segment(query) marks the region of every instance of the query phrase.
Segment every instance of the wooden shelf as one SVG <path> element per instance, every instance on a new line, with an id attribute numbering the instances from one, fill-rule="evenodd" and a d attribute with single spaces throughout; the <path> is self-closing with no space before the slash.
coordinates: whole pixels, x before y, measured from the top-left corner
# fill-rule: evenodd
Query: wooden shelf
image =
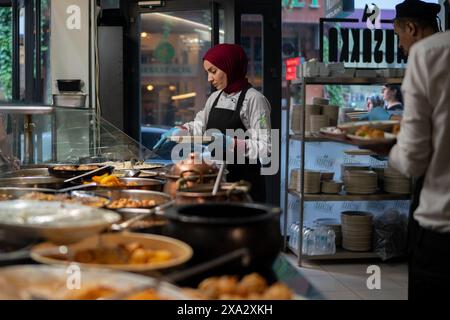
<path id="1" fill-rule="evenodd" d="M 404 78 L 391 77 L 385 78 L 387 77 L 306 77 L 291 82 L 291 85 L 296 85 L 300 84 L 304 81 L 305 84 L 320 85 L 343 85 L 347 84 L 352 85 L 375 85 L 388 83 L 393 84 L 401 84 L 403 79 Z"/>
<path id="2" fill-rule="evenodd" d="M 316 255 L 312 256 L 306 255 L 302 255 L 302 258 L 308 260 L 340 260 L 361 259 L 367 259 L 380 258 L 375 252 L 368 251 L 370 252 L 355 252 L 346 250 L 342 248 L 337 248 L 335 255 Z M 298 256 L 298 251 L 288 245 L 289 250 Z"/>
<path id="3" fill-rule="evenodd" d="M 411 195 L 383 193 L 371 194 L 364 195 L 356 194 L 348 194 L 344 193 L 338 194 L 328 194 L 321 193 L 317 194 L 305 194 L 304 201 L 366 201 L 371 201 L 394 200 L 410 200 Z M 299 198 L 301 197 L 301 193 L 295 190 L 289 189 L 289 194 L 290 194 Z"/>
<path id="4" fill-rule="evenodd" d="M 318 134 L 311 135 L 309 136 L 303 137 L 303 135 L 297 134 L 292 134 L 291 136 L 290 134 L 290 139 L 299 141 L 312 142 L 337 142 L 346 144 L 350 144 L 343 140 L 341 141 L 335 141 L 337 140 L 330 139 L 326 136 Z"/>

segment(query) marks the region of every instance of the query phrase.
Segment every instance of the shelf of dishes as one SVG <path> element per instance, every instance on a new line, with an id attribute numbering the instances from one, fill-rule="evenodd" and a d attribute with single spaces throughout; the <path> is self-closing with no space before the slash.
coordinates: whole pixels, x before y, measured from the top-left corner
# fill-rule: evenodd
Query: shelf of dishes
<path id="1" fill-rule="evenodd" d="M 334 260 L 357 259 L 363 259 L 380 258 L 375 252 L 368 251 L 370 252 L 354 252 L 346 250 L 341 248 L 337 248 L 335 254 L 323 255 L 303 255 L 302 258 L 309 260 Z M 293 252 L 294 254 L 298 256 L 298 251 L 294 248 L 292 246 L 288 245 L 289 250 Z"/>
<path id="2" fill-rule="evenodd" d="M 305 194 L 304 201 L 365 201 L 398 200 L 410 200 L 410 195 L 409 195 L 382 193 L 366 195 L 348 194 L 344 192 L 338 194 Z M 300 192 L 290 189 L 288 193 L 294 196 L 300 198 L 301 196 Z"/>
<path id="3" fill-rule="evenodd" d="M 345 211 L 341 212 L 340 219 L 326 218 L 316 219 L 312 224 L 306 225 L 301 228 L 299 222 L 292 223 L 288 231 L 289 239 L 288 245 L 292 251 L 298 254 L 300 235 L 302 238 L 302 254 L 309 259 L 340 259 L 363 258 L 376 257 L 375 251 L 383 251 L 386 246 L 395 245 L 393 239 L 387 238 L 384 233 L 378 232 L 388 225 L 392 229 L 394 224 L 400 223 L 400 219 L 396 219 L 399 215 L 395 213 L 388 213 L 390 218 L 386 220 L 383 215 L 380 217 L 375 217 L 371 212 L 357 211 Z"/>
<path id="4" fill-rule="evenodd" d="M 341 176 L 338 180 L 334 180 L 335 172 L 316 171 L 305 169 L 303 175 L 300 169 L 291 169 L 288 189 L 290 194 L 300 197 L 303 186 L 304 200 L 309 201 L 354 201 L 377 200 L 406 200 L 410 198 L 411 188 L 411 180 L 393 169 L 385 166 L 371 166 L 367 164 L 350 163 L 341 165 Z M 304 181 L 302 186 L 302 178 Z"/>
<path id="5" fill-rule="evenodd" d="M 298 85 L 303 83 L 307 84 L 326 85 L 336 84 L 337 85 L 353 84 L 354 85 L 368 85 L 387 84 L 385 83 L 394 84 L 401 84 L 404 78 L 398 77 L 306 77 L 291 81 L 291 85 Z"/>

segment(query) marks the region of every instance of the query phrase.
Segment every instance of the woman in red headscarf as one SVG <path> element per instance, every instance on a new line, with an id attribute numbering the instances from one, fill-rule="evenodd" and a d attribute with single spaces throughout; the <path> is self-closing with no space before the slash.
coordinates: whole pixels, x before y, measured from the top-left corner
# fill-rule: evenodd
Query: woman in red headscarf
<path id="1" fill-rule="evenodd" d="M 261 162 L 266 163 L 271 152 L 270 127 L 270 105 L 267 99 L 259 92 L 251 86 L 246 77 L 248 60 L 244 51 L 238 44 L 219 44 L 207 51 L 203 58 L 203 66 L 208 75 L 208 80 L 217 90 L 210 95 L 203 110 L 198 113 L 193 121 L 172 129 L 154 146 L 157 148 L 164 144 L 167 137 L 171 135 L 179 135 L 181 130 L 193 135 L 202 135 L 206 132 L 215 131 L 212 135 L 219 141 L 224 141 L 225 152 L 234 152 L 234 163 L 230 164 L 227 157 L 227 181 L 231 182 L 245 180 L 252 184 L 251 195 L 255 201 L 265 202 L 265 183 L 264 178 L 261 174 Z M 248 134 L 247 138 L 234 136 L 229 130 L 242 130 Z M 239 153 L 244 153 L 245 163 L 238 162 Z"/>

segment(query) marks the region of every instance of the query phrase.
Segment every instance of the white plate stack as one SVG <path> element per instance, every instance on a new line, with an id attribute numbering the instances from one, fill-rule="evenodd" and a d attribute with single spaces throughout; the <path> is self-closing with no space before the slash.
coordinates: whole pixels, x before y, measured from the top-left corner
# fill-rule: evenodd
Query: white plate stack
<path id="1" fill-rule="evenodd" d="M 402 194 L 409 194 L 411 191 L 411 180 L 401 174 L 397 171 L 391 168 L 384 168 L 384 190 L 389 193 Z"/>
<path id="2" fill-rule="evenodd" d="M 292 106 L 291 125 L 291 129 L 294 133 L 295 134 L 301 134 L 301 122 L 302 110 L 301 106 L 297 105 L 293 105 L 295 106 Z"/>
<path id="3" fill-rule="evenodd" d="M 349 171 L 345 171 L 344 176 L 344 183 L 346 192 L 352 194 L 372 194 L 377 192 L 378 186 L 377 174 L 373 171 L 355 170 L 351 170 Z"/>
<path id="4" fill-rule="evenodd" d="M 329 125 L 332 126 L 337 126 L 338 122 L 339 112 L 339 106 L 331 105 L 322 105 L 322 114 L 327 116 L 329 119 Z"/>
<path id="5" fill-rule="evenodd" d="M 309 170 L 305 170 L 304 173 L 305 180 L 304 187 L 304 193 L 320 193 L 321 187 L 321 183 L 320 178 L 322 172 Z M 292 169 L 290 172 L 290 178 L 289 189 L 298 191 L 296 192 L 301 192 L 301 174 L 300 169 Z"/>
<path id="6" fill-rule="evenodd" d="M 328 105 L 329 103 L 329 99 L 320 97 L 313 97 L 312 101 L 313 105 Z"/>
<path id="7" fill-rule="evenodd" d="M 312 104 L 308 104 L 310 105 L 306 105 L 305 114 L 305 130 L 306 134 L 310 134 L 312 130 L 311 129 L 311 118 L 312 116 L 316 116 L 321 114 L 321 107 L 320 105 Z"/>
<path id="8" fill-rule="evenodd" d="M 337 246 L 341 246 L 342 244 L 342 229 L 341 224 L 337 219 L 329 218 L 320 218 L 315 220 L 314 219 L 314 224 L 318 226 L 325 226 L 332 229 L 335 233 L 335 245 Z"/>
<path id="9" fill-rule="evenodd" d="M 322 181 L 321 189 L 322 193 L 331 194 L 337 194 L 341 192 L 343 183 L 340 181 Z"/>
<path id="10" fill-rule="evenodd" d="M 352 251 L 357 251 L 361 252 L 368 251 L 372 248 L 372 243 L 373 217 L 371 213 L 358 211 L 346 211 L 341 213 L 342 237 L 342 245 L 344 249 Z"/>
<path id="11" fill-rule="evenodd" d="M 319 132 L 321 128 L 326 127 L 328 127 L 330 123 L 330 120 L 328 116 L 326 115 L 311 115 L 310 118 L 310 132 L 315 133 Z"/>

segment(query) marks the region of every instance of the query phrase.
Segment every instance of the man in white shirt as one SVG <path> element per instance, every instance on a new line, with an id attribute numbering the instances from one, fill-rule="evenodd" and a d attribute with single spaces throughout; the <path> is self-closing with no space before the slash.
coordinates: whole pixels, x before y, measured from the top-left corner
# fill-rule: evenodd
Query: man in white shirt
<path id="1" fill-rule="evenodd" d="M 409 294 L 409 299 L 430 299 L 447 297 L 450 286 L 450 71 L 450 31 L 430 36 L 411 45 L 406 75 L 402 85 L 405 105 L 401 127 L 397 143 L 390 152 L 389 165 L 408 176 L 424 178 L 418 206 L 414 212 L 410 229 Z"/>

